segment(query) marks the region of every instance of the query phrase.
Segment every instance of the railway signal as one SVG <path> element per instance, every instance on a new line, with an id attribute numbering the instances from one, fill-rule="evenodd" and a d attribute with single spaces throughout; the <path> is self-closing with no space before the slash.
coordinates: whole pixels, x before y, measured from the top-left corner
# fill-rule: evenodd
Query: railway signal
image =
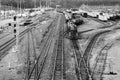
<path id="1" fill-rule="evenodd" d="M 16 38 L 16 48 L 17 50 L 15 51 L 19 51 L 19 26 L 17 22 L 17 17 L 15 16 L 13 17 L 14 23 L 14 30 L 13 30 L 15 38 Z"/>
<path id="2" fill-rule="evenodd" d="M 15 38 L 16 36 L 16 32 L 17 32 L 16 28 L 16 24 L 14 24 L 14 32 L 13 30 L 14 34 Z"/>
<path id="3" fill-rule="evenodd" d="M 17 28 L 16 27 L 17 22 L 16 24 L 16 18 L 18 17 L 14 16 L 13 18 L 14 22 L 14 32 L 13 30 L 14 34 L 15 38 L 16 36 L 17 29 L 16 31 Z"/>

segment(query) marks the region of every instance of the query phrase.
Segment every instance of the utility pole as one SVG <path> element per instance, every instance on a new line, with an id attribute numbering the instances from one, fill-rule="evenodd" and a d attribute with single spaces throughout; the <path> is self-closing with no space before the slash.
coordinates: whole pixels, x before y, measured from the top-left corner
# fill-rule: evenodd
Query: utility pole
<path id="1" fill-rule="evenodd" d="M 17 0 L 17 11 L 19 11 L 19 0 Z M 16 14 L 17 14 L 17 13 L 16 12 Z"/>
<path id="2" fill-rule="evenodd" d="M 39 0 L 40 10 L 42 6 L 41 2 L 43 1 Z"/>
<path id="3" fill-rule="evenodd" d="M 0 1 L 0 12 L 1 10 L 1 0 Z M 0 16 L 1 16 L 1 15 L 0 14 Z"/>
<path id="4" fill-rule="evenodd" d="M 46 3 L 46 9 L 47 7 L 47 1 L 45 1 Z"/>
<path id="5" fill-rule="evenodd" d="M 50 1 L 50 7 L 51 5 L 51 0 Z"/>
<path id="6" fill-rule="evenodd" d="M 21 10 L 21 6 L 22 8 L 21 4 L 21 0 L 20 1 L 20 13 L 22 13 Z"/>
<path id="7" fill-rule="evenodd" d="M 35 0 L 34 4 L 34 8 L 36 8 L 36 0 Z"/>
<path id="8" fill-rule="evenodd" d="M 0 1 L 0 10 L 1 8 L 1 0 Z"/>

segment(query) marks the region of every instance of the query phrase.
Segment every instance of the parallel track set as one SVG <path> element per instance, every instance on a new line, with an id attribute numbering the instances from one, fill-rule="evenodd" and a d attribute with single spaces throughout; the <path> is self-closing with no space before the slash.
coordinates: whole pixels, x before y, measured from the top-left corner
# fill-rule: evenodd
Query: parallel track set
<path id="1" fill-rule="evenodd" d="M 0 53 L 0 58 L 4 57 L 6 55 L 5 52 L 10 49 L 13 45 L 15 45 L 16 38 L 15 37 L 11 39 L 5 43 L 0 46 L 0 51 L 1 55 Z M 28 29 L 24 30 L 23 32 L 21 32 L 19 36 L 20 36 L 21 39 L 25 33 L 26 34 L 29 30 L 30 29 Z"/>
<path id="2" fill-rule="evenodd" d="M 54 34 L 56 27 L 54 26 L 56 25 L 52 23 L 48 26 L 51 27 L 52 27 L 49 31 L 47 36 L 44 38 L 44 42 L 41 44 L 40 51 L 41 51 L 40 54 L 37 59 L 34 66 L 32 67 L 34 68 L 28 69 L 28 73 L 26 77 L 26 80 L 30 80 L 33 76 L 34 74 L 34 79 L 37 80 L 38 80 L 41 74 L 42 70 L 44 66 L 44 64 L 46 60 L 46 58 L 48 54 L 49 49 L 51 45 L 53 38 L 53 34 L 54 36 L 53 32 Z M 34 72 L 36 71 L 36 68 L 38 68 L 38 72 Z M 29 63 L 28 65 L 30 66 Z M 30 71 L 29 72 L 29 70 L 30 70 Z M 36 74 L 35 75 L 35 73 L 36 73 Z"/>
<path id="3" fill-rule="evenodd" d="M 16 38 L 14 37 L 12 38 L 8 41 L 1 45 L 0 46 L 0 59 L 1 59 L 6 55 L 8 54 L 6 53 L 5 52 L 10 49 L 13 45 L 15 45 Z M 21 41 L 21 39 L 26 33 L 34 28 L 34 27 L 31 26 L 36 26 L 36 23 L 32 23 L 34 24 L 31 24 L 27 26 L 28 28 L 24 30 L 19 34 L 20 39 Z M 12 32 L 10 33 L 5 35 L 0 38 L 1 39 L 10 35 Z M 44 17 L 39 21 L 43 21 L 45 17 Z"/>
<path id="4" fill-rule="evenodd" d="M 44 40 L 40 47 L 40 54 L 35 60 L 34 65 L 31 66 L 30 64 L 30 60 L 29 47 L 30 43 L 28 41 L 28 49 L 27 64 L 27 68 L 26 73 L 25 80 L 39 80 L 43 71 L 44 66 L 46 62 L 49 51 L 53 41 L 53 36 L 54 38 L 57 28 L 58 30 L 58 34 L 55 47 L 53 53 L 54 51 L 54 55 L 55 54 L 53 58 L 54 62 L 53 62 L 51 79 L 49 80 L 62 80 L 66 78 L 65 73 L 65 66 L 64 59 L 65 61 L 64 54 L 64 25 L 61 25 L 56 27 L 56 23 L 55 22 L 57 21 L 56 17 L 54 21 L 48 26 L 49 29 L 47 35 L 43 38 Z M 93 49 L 96 42 L 99 36 L 105 33 L 110 32 L 110 30 L 106 30 L 98 33 L 92 37 L 86 48 L 84 52 L 82 51 L 78 45 L 78 41 L 76 40 L 72 40 L 72 45 L 74 49 L 74 51 L 76 62 L 76 66 L 75 64 L 77 79 L 80 80 L 94 80 L 94 75 L 99 73 L 99 79 L 102 79 L 102 76 L 105 68 L 107 56 L 107 52 L 105 53 L 104 54 L 104 50 L 108 50 L 111 46 L 112 45 L 106 45 L 101 51 L 97 57 L 97 60 L 94 67 L 93 71 L 90 70 L 89 63 L 89 57 L 92 50 Z M 6 51 L 12 46 L 15 44 L 16 38 L 14 37 L 7 42 L 0 46 L 0 58 L 4 55 L 5 51 Z M 22 33 L 21 31 L 20 35 L 19 35 L 21 39 L 27 32 L 29 38 L 29 31 L 32 31 L 32 28 L 27 28 L 29 29 L 25 29 Z M 64 23 L 64 20 L 60 19 L 60 22 Z M 117 22 L 115 24 L 108 26 L 110 27 L 116 24 Z M 99 65 L 99 61 L 101 62 Z"/>
<path id="5" fill-rule="evenodd" d="M 61 26 L 57 26 L 57 28 L 55 24 L 56 24 L 54 21 L 58 20 L 56 19 L 55 19 L 51 25 L 48 27 L 52 27 L 50 28 L 49 29 L 49 30 L 45 38 L 44 37 L 44 41 L 41 45 L 40 50 L 41 51 L 40 54 L 37 59 L 35 63 L 32 68 L 30 66 L 28 62 L 28 64 L 30 69 L 26 70 L 28 71 L 26 76 L 25 80 L 37 80 L 41 79 L 41 75 L 44 73 L 42 73 L 45 65 L 46 63 L 47 57 L 50 50 L 50 48 L 52 44 L 54 38 L 53 37 L 57 34 L 55 34 L 57 30 L 58 32 L 57 38 L 58 37 L 56 40 L 56 44 L 58 45 L 55 45 L 55 49 L 53 53 L 57 55 L 53 57 L 55 58 L 54 59 L 55 61 L 51 63 L 55 63 L 53 64 L 55 65 L 51 66 L 53 70 L 52 69 L 52 73 L 51 80 L 61 80 L 63 77 L 63 68 L 64 60 L 63 62 L 64 58 L 63 57 L 64 53 L 64 49 L 63 34 L 64 33 L 63 30 L 64 30 L 63 27 L 64 29 L 63 25 Z M 62 20 L 60 17 L 60 24 Z M 59 30 L 56 29 L 58 28 Z"/>

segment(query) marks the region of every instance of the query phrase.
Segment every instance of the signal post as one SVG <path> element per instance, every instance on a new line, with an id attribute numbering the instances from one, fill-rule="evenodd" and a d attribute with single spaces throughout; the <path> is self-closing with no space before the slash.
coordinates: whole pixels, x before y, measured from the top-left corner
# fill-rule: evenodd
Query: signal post
<path id="1" fill-rule="evenodd" d="M 19 53 L 20 52 L 19 47 L 19 25 L 17 21 L 17 17 L 15 15 L 13 19 L 14 21 L 14 26 L 13 24 L 14 28 L 14 32 L 13 30 L 14 34 L 14 36 L 16 39 L 15 51 Z"/>

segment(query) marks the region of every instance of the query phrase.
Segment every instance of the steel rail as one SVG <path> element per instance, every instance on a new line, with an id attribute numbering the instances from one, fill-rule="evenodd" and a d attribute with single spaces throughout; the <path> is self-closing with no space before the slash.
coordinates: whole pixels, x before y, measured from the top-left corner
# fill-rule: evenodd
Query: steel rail
<path id="1" fill-rule="evenodd" d="M 0 53 L 0 58 L 1 60 L 3 56 L 4 57 L 6 54 L 7 56 L 7 52 L 5 55 L 5 52 L 11 48 L 15 43 L 16 39 L 14 36 L 13 38 L 1 45 L 0 46 L 0 51 L 1 55 Z M 31 24 L 27 26 L 28 28 L 22 31 L 19 35 L 20 38 L 30 30 L 34 28 L 35 27 L 31 27 L 35 25 L 33 24 L 35 23 Z M 7 34 L 6 36 L 10 35 L 11 34 Z"/>
<path id="2" fill-rule="evenodd" d="M 38 63 L 43 51 L 47 46 L 48 41 L 49 42 L 51 35 L 50 33 L 49 36 L 43 41 L 45 41 L 44 44 L 41 45 L 43 45 L 41 49 L 39 50 L 41 50 L 40 54 L 37 59 L 37 61 L 33 68 L 32 68 L 30 73 L 29 74 L 28 80 L 30 79 L 35 68 Z M 52 31 L 51 30 L 51 32 L 52 32 Z"/>
<path id="3" fill-rule="evenodd" d="M 56 45 L 55 49 L 56 49 L 54 53 L 55 53 L 55 59 L 54 63 L 53 70 L 52 80 L 63 80 L 64 77 L 65 79 L 64 68 L 64 41 L 63 37 L 64 39 L 63 33 L 64 35 L 64 25 L 60 25 L 59 28 L 60 26 L 59 31 L 58 36 L 59 34 L 57 41 L 56 40 Z M 61 24 L 64 20 L 61 19 L 60 23 L 61 21 Z"/>
<path id="4" fill-rule="evenodd" d="M 94 75 L 96 71 L 94 71 L 98 68 L 97 67 L 101 66 L 98 72 L 99 72 L 100 76 L 99 78 L 102 79 L 103 72 L 105 69 L 106 62 L 107 58 L 108 52 L 104 53 L 101 51 L 105 50 L 109 50 L 112 46 L 114 44 L 109 43 L 105 45 L 101 50 L 96 59 L 97 59 L 94 67 L 92 73 L 92 77 L 94 77 Z M 101 64 L 99 64 L 99 61 L 101 61 Z"/>
<path id="5" fill-rule="evenodd" d="M 45 49 L 48 49 L 48 46 L 50 49 L 51 42 L 53 38 L 52 37 L 54 33 L 55 29 L 55 25 L 54 21 L 47 27 L 51 27 L 52 25 L 52 28 L 49 28 L 50 30 L 47 35 L 48 36 L 43 39 L 45 39 L 43 44 L 41 44 L 40 52 L 41 50 L 40 54 L 37 59 L 35 64 L 31 70 L 30 74 L 29 72 L 28 80 L 30 80 L 30 78 L 31 78 L 36 66 L 39 62 L 40 57 L 41 57 L 43 52 L 45 52 Z M 48 56 L 48 50 L 46 53 L 46 54 L 41 62 L 41 68 L 39 68 L 39 72 L 38 75 L 35 76 L 37 76 L 36 80 L 39 80 L 39 78 L 41 74 L 42 70 L 44 66 L 44 64 L 46 60 L 47 54 Z M 55 20 L 56 20 L 56 19 L 55 18 Z"/>
<path id="6" fill-rule="evenodd" d="M 41 22 L 45 20 L 45 18 L 46 18 L 50 15 L 45 15 L 41 17 L 40 17 L 35 20 L 36 22 L 38 20 Z M 1 37 L 0 38 L 1 39 L 5 37 L 10 35 L 12 32 L 9 33 Z M 27 25 L 27 27 L 32 26 L 36 23 L 32 23 L 32 24 Z M 25 21 L 24 19 L 23 23 Z M 9 27 L 8 25 L 7 27 Z M 41 20 L 39 20 L 39 19 L 40 19 Z"/>
<path id="7" fill-rule="evenodd" d="M 107 30 L 100 32 L 96 34 L 92 37 L 85 50 L 83 55 L 85 63 L 87 63 L 87 66 L 90 71 L 89 71 L 91 75 L 92 78 L 92 73 L 90 69 L 89 68 L 89 64 L 88 59 L 89 61 L 89 56 L 98 38 L 99 36 L 100 38 L 100 35 L 104 34 L 111 31 L 112 30 Z"/>
<path id="8" fill-rule="evenodd" d="M 16 38 L 14 37 L 5 43 L 1 45 L 0 46 L 0 54 L 1 52 L 0 57 L 1 60 L 1 57 L 5 56 L 7 54 L 4 55 L 4 53 L 8 50 L 15 44 Z M 28 32 L 30 30 L 28 29 L 24 30 L 24 31 L 20 33 L 19 37 L 22 38 L 22 36 Z"/>
<path id="9" fill-rule="evenodd" d="M 77 76 L 78 80 L 85 80 L 89 78 L 89 80 L 91 80 L 91 75 L 88 68 L 86 63 L 85 62 L 83 55 L 83 52 L 82 52 L 77 44 L 79 42 L 75 41 L 72 41 L 74 47 L 75 55 L 76 60 L 77 58 L 77 63 L 78 67 L 77 65 L 78 70 L 77 73 L 78 71 Z M 82 71 L 81 72 L 81 70 L 82 70 Z M 84 77 L 84 78 L 83 79 L 83 77 Z"/>
<path id="10" fill-rule="evenodd" d="M 1 37 L 0 38 L 1 39 L 11 34 L 12 32 L 9 33 Z"/>
<path id="11" fill-rule="evenodd" d="M 107 30 L 107 31 L 100 32 L 93 36 L 93 37 L 89 43 L 86 49 L 86 48 L 84 53 L 82 52 L 83 55 L 80 54 L 81 53 L 81 51 L 78 50 L 78 51 L 75 50 L 76 53 L 79 52 L 79 54 L 76 54 L 77 56 L 76 56 L 78 59 L 77 60 L 79 62 L 78 64 L 79 64 L 79 67 L 82 67 L 84 63 L 84 67 L 86 69 L 86 72 L 87 72 L 89 79 L 92 79 L 91 71 L 89 70 L 89 67 L 88 67 L 88 61 L 87 60 L 88 60 L 88 56 L 90 55 L 88 53 L 90 53 L 94 45 L 94 46 L 97 39 L 102 34 L 110 31 Z M 74 49 L 76 47 L 77 49 L 79 49 L 79 47 L 75 45 L 77 45 L 76 42 L 73 41 Z M 82 79 L 82 80 L 86 80 L 87 78 L 86 79 Z M 80 64 L 82 64 L 81 66 Z M 82 78 L 82 77 L 79 77 Z M 80 60 L 82 60 L 80 61 Z M 82 70 L 84 70 L 82 69 Z M 79 58 L 78 57 L 79 57 Z M 81 58 L 81 59 L 80 58 Z M 81 69 L 80 69 L 81 70 Z M 83 73 L 83 72 L 82 72 Z"/>
<path id="12" fill-rule="evenodd" d="M 41 67 L 38 74 L 38 73 L 37 80 L 39 80 L 41 74 L 42 74 L 42 71 L 44 67 L 44 65 L 47 57 L 53 40 L 53 36 L 56 29 L 56 27 L 54 27 L 54 29 L 52 29 L 50 34 L 51 35 L 48 42 L 46 44 L 47 44 L 47 47 L 43 49 L 46 51 L 42 53 L 46 53 L 44 58 L 41 63 L 43 65 Z M 48 43 L 48 44 L 47 44 Z"/>
<path id="13" fill-rule="evenodd" d="M 110 30 L 104 30 L 106 31 L 102 31 L 94 35 L 90 40 L 90 41 L 87 46 L 84 52 L 83 56 L 85 60 L 85 61 L 87 64 L 88 67 L 88 58 L 90 57 L 88 57 L 90 54 L 99 36 L 106 33 L 112 31 Z"/>
<path id="14" fill-rule="evenodd" d="M 100 23 L 104 25 L 104 26 L 100 28 L 108 28 L 113 26 L 117 24 L 119 21 L 109 21 L 113 24 L 109 24 L 108 21 L 106 25 L 106 22 L 100 21 L 99 19 L 93 18 L 89 18 Z"/>

